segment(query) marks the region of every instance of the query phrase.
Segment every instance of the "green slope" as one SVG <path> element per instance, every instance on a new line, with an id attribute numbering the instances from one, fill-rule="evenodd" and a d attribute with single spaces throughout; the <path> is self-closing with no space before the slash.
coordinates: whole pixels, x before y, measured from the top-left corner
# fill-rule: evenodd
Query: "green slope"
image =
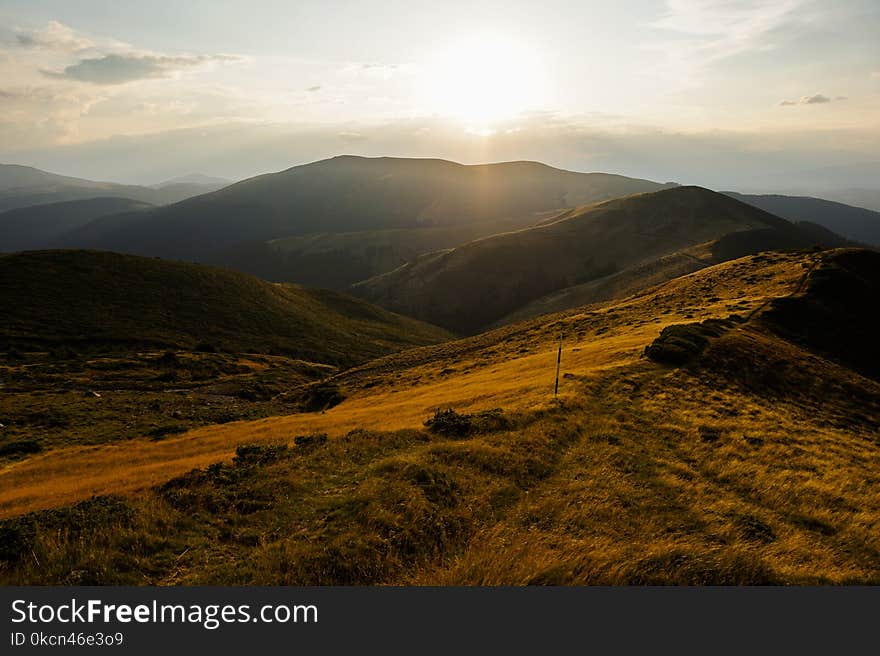
<path id="1" fill-rule="evenodd" d="M 341 294 L 286 284 L 271 284 L 251 276 L 218 268 L 101 252 L 77 251 L 38 251 L 0 256 L 0 303 L 5 311 L 0 331 L 0 342 L 19 349 L 66 344 L 82 349 L 147 345 L 191 349 L 202 343 L 225 350 L 282 354 L 316 362 L 347 365 L 403 348 L 439 342 L 449 336 L 443 330 L 389 312 Z"/>

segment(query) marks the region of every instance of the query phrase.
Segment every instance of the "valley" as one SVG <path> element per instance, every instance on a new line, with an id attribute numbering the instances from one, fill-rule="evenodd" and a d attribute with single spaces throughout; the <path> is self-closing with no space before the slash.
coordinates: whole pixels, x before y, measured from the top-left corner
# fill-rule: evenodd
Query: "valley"
<path id="1" fill-rule="evenodd" d="M 44 452 L 8 461 L 0 472 L 2 530 L 25 541 L 48 569 L 14 558 L 1 575 L 10 582 L 292 583 L 570 584 L 577 583 L 874 583 L 880 566 L 880 499 L 879 384 L 871 369 L 858 374 L 833 344 L 872 345 L 858 327 L 876 320 L 876 305 L 847 303 L 854 314 L 830 342 L 792 333 L 787 316 L 806 317 L 820 327 L 828 318 L 805 308 L 827 307 L 826 286 L 855 274 L 865 287 L 856 293 L 865 301 L 877 292 L 880 268 L 873 252 L 837 250 L 764 253 L 710 266 L 626 297 L 513 324 L 471 337 L 392 353 L 321 377 L 345 398 L 331 407 L 193 428 L 183 434 L 86 444 L 48 444 Z M 683 330 L 687 356 L 678 366 L 655 362 L 644 353 L 665 328 L 718 319 L 728 323 L 705 343 Z M 559 399 L 551 394 L 559 332 L 564 335 Z M 877 357 L 868 349 L 861 365 Z M 96 546 L 83 552 L 82 538 Z M 135 545 L 122 556 L 121 543 Z"/>

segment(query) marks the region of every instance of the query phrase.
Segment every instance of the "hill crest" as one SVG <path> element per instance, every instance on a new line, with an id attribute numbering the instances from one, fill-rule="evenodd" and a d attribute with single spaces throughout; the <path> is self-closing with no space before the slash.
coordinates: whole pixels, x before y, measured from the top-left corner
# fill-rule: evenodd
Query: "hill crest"
<path id="1" fill-rule="evenodd" d="M 344 366 L 409 346 L 437 343 L 449 337 L 444 330 L 392 313 L 346 295 L 289 284 L 272 284 L 248 275 L 221 268 L 104 252 L 68 250 L 26 252 L 0 256 L 0 303 L 6 309 L 0 341 L 18 349 L 72 346 L 78 349 L 137 348 L 141 346 L 194 349 L 199 343 L 234 352 L 275 353 L 310 361 Z"/>
<path id="2" fill-rule="evenodd" d="M 687 249 L 735 236 L 732 244 L 722 240 L 723 254 L 713 253 L 707 264 L 748 254 L 768 243 L 801 247 L 814 243 L 815 236 L 774 215 L 703 187 L 685 186 L 629 196 L 563 212 L 557 219 L 534 227 L 480 239 L 451 250 L 425 256 L 394 271 L 359 284 L 352 288 L 358 295 L 391 309 L 469 334 L 490 325 L 548 294 L 617 274 Z M 835 235 L 829 245 L 840 245 Z"/>

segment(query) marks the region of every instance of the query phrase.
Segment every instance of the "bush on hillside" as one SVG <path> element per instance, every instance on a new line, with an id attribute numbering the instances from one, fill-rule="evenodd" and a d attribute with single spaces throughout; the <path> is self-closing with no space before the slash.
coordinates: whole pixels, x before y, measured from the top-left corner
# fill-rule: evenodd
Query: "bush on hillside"
<path id="1" fill-rule="evenodd" d="M 305 412 L 313 412 L 324 411 L 337 405 L 343 401 L 345 397 L 335 383 L 319 382 L 308 386 L 301 395 L 299 400 Z"/>
<path id="2" fill-rule="evenodd" d="M 270 464 L 279 460 L 289 453 L 287 444 L 271 444 L 267 445 L 255 444 L 245 444 L 237 447 L 235 456 L 233 458 L 233 464 L 237 466 L 246 466 Z"/>
<path id="3" fill-rule="evenodd" d="M 709 344 L 710 338 L 719 337 L 732 327 L 741 321 L 740 317 L 733 316 L 726 320 L 718 319 L 709 319 L 700 323 L 676 324 L 665 327 L 654 341 L 644 349 L 645 355 L 656 362 L 678 366 L 683 364 L 702 352 Z"/>
<path id="4" fill-rule="evenodd" d="M 43 450 L 42 446 L 39 441 L 32 439 L 20 439 L 0 445 L 0 457 L 19 457 L 38 453 Z"/>
<path id="5" fill-rule="evenodd" d="M 458 413 L 450 407 L 449 409 L 436 411 L 433 417 L 426 420 L 425 425 L 430 431 L 436 433 L 450 437 L 465 437 L 469 435 L 474 428 L 471 415 Z"/>

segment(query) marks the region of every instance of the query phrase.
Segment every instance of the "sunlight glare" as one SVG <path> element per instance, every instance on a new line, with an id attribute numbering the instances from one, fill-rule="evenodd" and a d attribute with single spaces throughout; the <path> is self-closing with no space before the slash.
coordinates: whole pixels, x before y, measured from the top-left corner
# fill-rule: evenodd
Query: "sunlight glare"
<path id="1" fill-rule="evenodd" d="M 545 91 L 537 53 L 523 44 L 510 39 L 492 35 L 481 35 L 462 40 L 439 52 L 429 61 L 422 79 L 422 97 L 429 111 L 436 114 L 453 117 L 464 123 L 468 132 L 476 135 L 487 136 L 493 133 L 499 122 L 510 119 L 527 110 L 536 108 L 543 102 Z"/>

